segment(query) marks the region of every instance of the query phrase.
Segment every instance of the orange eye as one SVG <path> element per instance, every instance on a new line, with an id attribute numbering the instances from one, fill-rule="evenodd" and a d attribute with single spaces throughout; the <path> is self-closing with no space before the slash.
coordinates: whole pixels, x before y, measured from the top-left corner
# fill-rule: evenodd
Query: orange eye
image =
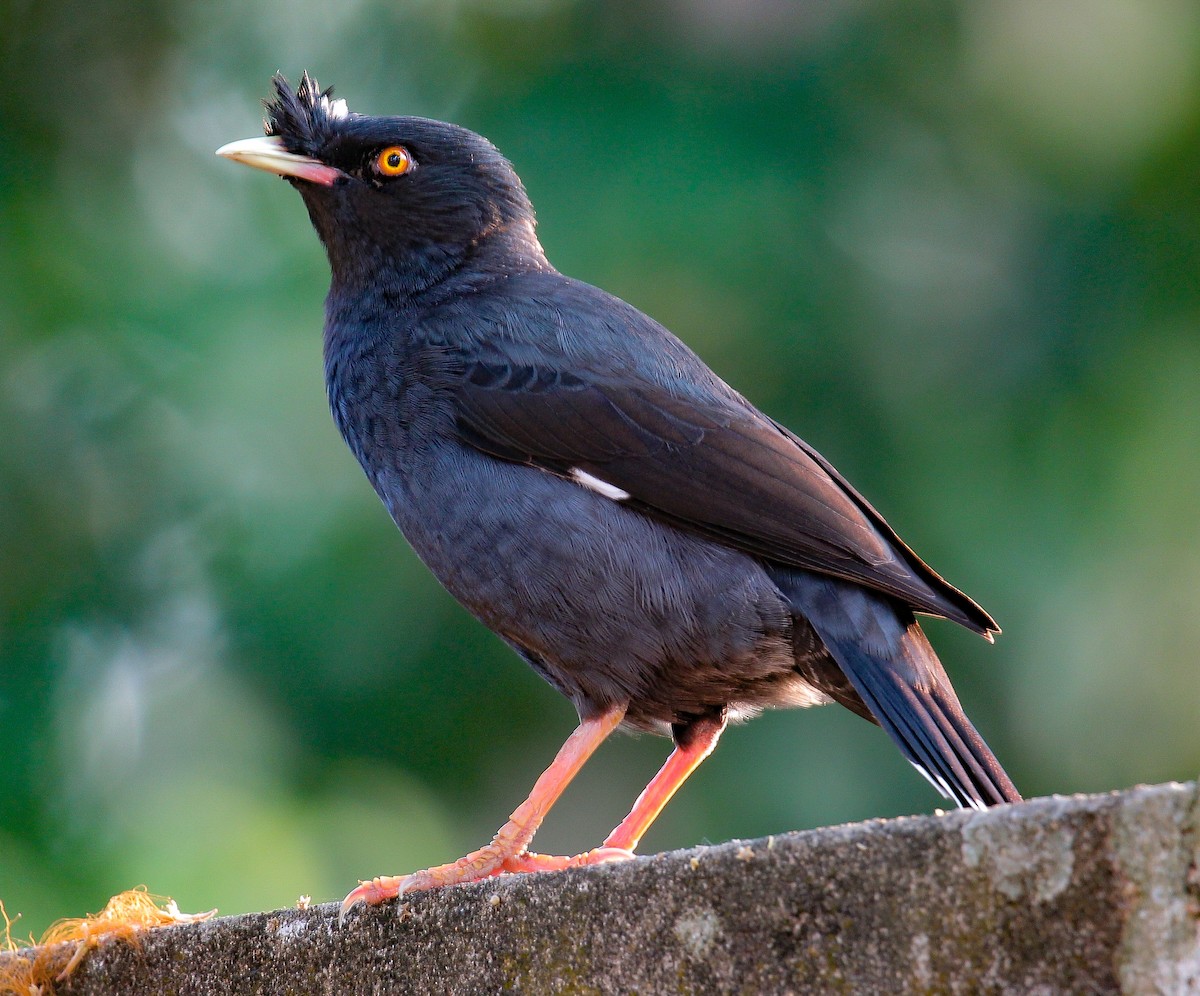
<path id="1" fill-rule="evenodd" d="M 401 175 L 407 172 L 413 164 L 411 157 L 407 150 L 401 146 L 392 146 L 382 150 L 375 158 L 374 167 L 380 175 L 391 177 Z"/>

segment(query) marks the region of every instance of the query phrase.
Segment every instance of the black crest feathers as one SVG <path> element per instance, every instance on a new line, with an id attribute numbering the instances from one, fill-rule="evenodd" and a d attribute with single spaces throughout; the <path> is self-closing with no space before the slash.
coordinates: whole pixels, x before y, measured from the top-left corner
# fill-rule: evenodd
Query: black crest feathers
<path id="1" fill-rule="evenodd" d="M 338 125 L 349 114 L 344 100 L 333 98 L 333 87 L 321 90 L 319 83 L 304 71 L 298 86 L 293 90 L 286 78 L 279 72 L 271 79 L 275 97 L 263 101 L 267 116 L 264 126 L 265 135 L 281 137 L 289 151 L 305 155 L 313 155 L 329 138 Z"/>

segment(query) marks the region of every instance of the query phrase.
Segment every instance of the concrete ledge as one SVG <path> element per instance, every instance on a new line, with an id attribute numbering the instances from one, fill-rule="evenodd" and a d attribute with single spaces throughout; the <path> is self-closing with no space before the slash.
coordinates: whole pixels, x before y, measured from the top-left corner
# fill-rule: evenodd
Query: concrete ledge
<path id="1" fill-rule="evenodd" d="M 88 955 L 63 994 L 481 993 L 508 990 L 530 993 L 792 992 L 817 993 L 1200 993 L 1200 890 L 1197 785 L 1143 787 L 1102 796 L 1041 799 L 992 811 L 870 822 L 655 856 L 626 864 L 531 877 L 521 876 L 414 896 L 400 905 L 357 910 L 339 930 L 334 905 L 241 916 L 152 931 L 138 947 L 110 942 Z"/>

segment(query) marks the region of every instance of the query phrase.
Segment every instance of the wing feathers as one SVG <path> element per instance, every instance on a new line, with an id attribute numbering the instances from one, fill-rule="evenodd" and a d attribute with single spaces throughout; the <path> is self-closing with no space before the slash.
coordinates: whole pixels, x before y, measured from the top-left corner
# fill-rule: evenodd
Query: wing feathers
<path id="1" fill-rule="evenodd" d="M 860 583 L 897 598 L 918 611 L 945 616 L 985 635 L 997 627 L 973 601 L 943 581 L 905 546 L 878 513 L 805 443 L 761 414 L 728 388 L 723 396 L 708 384 L 685 379 L 670 387 L 623 372 L 620 378 L 586 381 L 550 362 L 514 364 L 486 348 L 481 354 L 443 353 L 461 434 L 466 442 L 500 458 L 523 462 L 567 477 L 575 467 L 631 496 L 626 506 L 680 527 L 705 534 L 767 561 L 811 570 Z"/>

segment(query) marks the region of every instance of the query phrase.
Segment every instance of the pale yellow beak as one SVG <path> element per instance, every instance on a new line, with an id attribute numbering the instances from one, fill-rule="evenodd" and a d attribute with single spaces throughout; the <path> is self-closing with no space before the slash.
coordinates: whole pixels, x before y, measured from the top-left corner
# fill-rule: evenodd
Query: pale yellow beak
<path id="1" fill-rule="evenodd" d="M 279 136 L 268 136 L 235 141 L 216 149 L 216 154 L 246 165 L 282 176 L 296 178 L 326 186 L 332 186 L 338 178 L 344 176 L 342 172 L 315 159 L 288 152 Z"/>

